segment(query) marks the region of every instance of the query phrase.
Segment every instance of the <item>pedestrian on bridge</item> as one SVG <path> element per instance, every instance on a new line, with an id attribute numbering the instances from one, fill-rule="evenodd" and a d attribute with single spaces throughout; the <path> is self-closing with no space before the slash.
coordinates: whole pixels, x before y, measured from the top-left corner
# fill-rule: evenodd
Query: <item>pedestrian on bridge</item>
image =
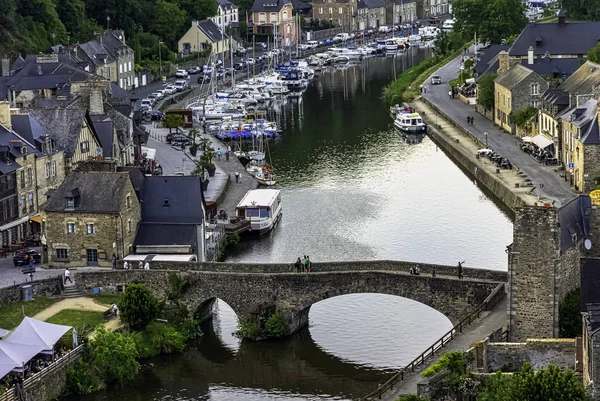
<path id="1" fill-rule="evenodd" d="M 302 267 L 302 262 L 299 256 L 297 259 L 297 260 L 294 265 L 296 269 L 297 273 L 301 273 Z"/>
<path id="2" fill-rule="evenodd" d="M 462 275 L 463 269 L 462 264 L 466 263 L 465 262 L 465 261 L 460 262 L 459 260 L 457 268 L 458 272 L 458 278 L 461 279 L 463 278 L 463 273 Z"/>
<path id="3" fill-rule="evenodd" d="M 219 147 L 217 150 L 217 157 L 218 161 L 221 161 L 221 150 Z"/>

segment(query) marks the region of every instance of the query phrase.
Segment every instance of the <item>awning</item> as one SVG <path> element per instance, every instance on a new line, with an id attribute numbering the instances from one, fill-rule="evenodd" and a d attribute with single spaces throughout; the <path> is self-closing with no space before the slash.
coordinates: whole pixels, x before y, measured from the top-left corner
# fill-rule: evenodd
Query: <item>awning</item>
<path id="1" fill-rule="evenodd" d="M 41 217 L 38 213 L 37 215 L 30 217 L 29 221 L 31 222 L 35 222 L 36 223 L 41 224 Z"/>
<path id="2" fill-rule="evenodd" d="M 26 216 L 19 219 L 6 224 L 2 226 L 0 226 L 0 231 L 4 231 L 14 227 L 18 226 L 18 225 L 28 221 L 29 217 L 30 216 Z"/>
<path id="3" fill-rule="evenodd" d="M 549 139 L 542 135 L 538 135 L 534 137 L 533 136 L 532 141 L 533 143 L 540 148 L 543 149 L 553 144 L 553 141 L 549 140 Z"/>
<path id="4" fill-rule="evenodd" d="M 522 137 L 521 140 L 522 142 L 526 142 L 528 143 L 532 142 L 532 138 L 528 136 L 524 136 L 526 137 Z"/>

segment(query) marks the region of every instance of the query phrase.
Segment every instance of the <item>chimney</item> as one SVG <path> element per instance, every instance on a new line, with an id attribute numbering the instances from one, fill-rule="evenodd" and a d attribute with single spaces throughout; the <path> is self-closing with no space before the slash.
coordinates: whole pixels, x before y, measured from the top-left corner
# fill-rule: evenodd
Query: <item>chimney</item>
<path id="1" fill-rule="evenodd" d="M 509 55 L 507 51 L 501 51 L 498 55 L 499 66 L 498 70 L 498 74 L 500 75 L 507 71 L 510 67 L 509 62 Z"/>
<path id="2" fill-rule="evenodd" d="M 1 101 L 0 104 L 0 124 L 1 124 L 6 127 L 6 128 L 11 129 L 11 122 L 10 103 L 7 101 Z"/>
<path id="3" fill-rule="evenodd" d="M 533 65 L 534 63 L 534 50 L 532 46 L 531 45 L 528 49 L 528 65 Z"/>
<path id="4" fill-rule="evenodd" d="M 91 115 L 100 115 L 104 114 L 103 105 L 103 99 L 102 92 L 100 88 L 93 88 L 90 93 L 90 106 L 89 110 Z"/>
<path id="5" fill-rule="evenodd" d="M 566 14 L 564 10 L 562 9 L 560 9 L 557 15 L 558 17 L 558 25 L 561 26 L 565 25 L 566 23 Z"/>
<path id="6" fill-rule="evenodd" d="M 1 61 L 1 76 L 10 76 L 10 60 L 7 58 L 3 58 Z"/>

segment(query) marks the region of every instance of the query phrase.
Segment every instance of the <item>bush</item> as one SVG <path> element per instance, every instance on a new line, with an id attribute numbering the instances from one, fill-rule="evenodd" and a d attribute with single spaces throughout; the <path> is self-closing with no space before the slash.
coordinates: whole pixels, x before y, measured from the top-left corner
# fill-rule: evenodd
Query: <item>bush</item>
<path id="1" fill-rule="evenodd" d="M 171 324 L 154 321 L 149 324 L 144 331 L 133 333 L 131 336 L 135 344 L 139 356 L 143 358 L 150 357 L 162 354 L 169 354 L 182 351 L 185 348 L 186 338 L 183 334 L 178 332 Z"/>
<path id="2" fill-rule="evenodd" d="M 240 317 L 238 323 L 238 330 L 234 334 L 237 338 L 250 339 L 254 340 L 260 337 L 262 333 L 259 323 L 256 317 Z"/>
<path id="3" fill-rule="evenodd" d="M 574 338 L 582 334 L 581 300 L 580 299 L 580 289 L 576 289 L 568 293 L 559 305 L 559 335 L 563 338 Z"/>
<path id="4" fill-rule="evenodd" d="M 110 331 L 102 325 L 97 327 L 96 332 L 89 344 L 90 359 L 92 364 L 106 381 L 123 383 L 125 381 L 133 379 L 137 375 L 139 368 L 139 364 L 136 359 L 138 355 L 135 343 L 132 338 L 116 333 Z"/>
<path id="5" fill-rule="evenodd" d="M 128 324 L 131 329 L 137 331 L 143 330 L 157 315 L 159 311 L 158 302 L 145 285 L 139 284 L 129 284 L 126 288 L 124 293 L 118 305 L 121 320 Z"/>
<path id="6" fill-rule="evenodd" d="M 401 396 L 400 397 L 395 400 L 397 401 L 427 401 L 427 399 L 425 398 L 420 397 L 414 394 L 409 394 Z"/>
<path id="7" fill-rule="evenodd" d="M 430 377 L 438 373 L 444 369 L 446 369 L 451 373 L 460 375 L 465 372 L 465 366 L 462 351 L 457 351 L 445 354 L 441 357 L 439 361 L 432 365 L 422 373 L 422 377 Z"/>
<path id="8" fill-rule="evenodd" d="M 268 318 L 265 324 L 265 330 L 267 337 L 274 338 L 280 338 L 285 336 L 289 334 L 289 329 L 282 313 L 277 311 Z"/>
<path id="9" fill-rule="evenodd" d="M 67 368 L 66 375 L 67 391 L 79 395 L 87 395 L 105 388 L 105 384 L 99 376 L 97 371 L 92 364 L 86 363 L 81 359 Z"/>

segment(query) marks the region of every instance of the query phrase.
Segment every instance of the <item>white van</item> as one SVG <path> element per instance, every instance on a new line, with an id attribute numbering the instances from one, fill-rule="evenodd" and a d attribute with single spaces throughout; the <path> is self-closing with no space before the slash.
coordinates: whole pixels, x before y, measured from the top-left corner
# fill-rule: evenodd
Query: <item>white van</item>
<path id="1" fill-rule="evenodd" d="M 141 109 L 151 109 L 153 104 L 153 103 L 152 99 L 147 98 L 141 100 Z"/>
<path id="2" fill-rule="evenodd" d="M 442 30 L 447 31 L 452 31 L 455 23 L 455 20 L 453 19 L 447 19 L 449 20 L 445 20 L 442 26 Z"/>
<path id="3" fill-rule="evenodd" d="M 378 29 L 379 32 L 382 33 L 386 33 L 391 32 L 391 28 L 387 26 L 380 26 Z"/>
<path id="4" fill-rule="evenodd" d="M 319 46 L 318 41 L 312 40 L 306 43 L 310 48 L 314 49 L 318 47 Z"/>
<path id="5" fill-rule="evenodd" d="M 175 81 L 174 85 L 173 85 L 176 91 L 179 92 L 184 90 L 187 88 L 188 84 L 186 80 L 179 80 Z"/>

